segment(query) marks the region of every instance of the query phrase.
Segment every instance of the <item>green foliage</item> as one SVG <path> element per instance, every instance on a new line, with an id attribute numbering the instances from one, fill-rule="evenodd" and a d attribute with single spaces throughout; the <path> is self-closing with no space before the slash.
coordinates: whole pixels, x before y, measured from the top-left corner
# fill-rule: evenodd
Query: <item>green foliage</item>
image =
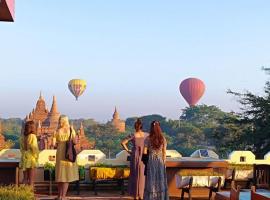
<path id="1" fill-rule="evenodd" d="M 97 122 L 93 119 L 71 119 L 70 121 L 73 126 L 76 130 L 80 128 L 81 124 L 82 123 L 85 129 L 86 127 L 86 129 L 97 124 L 99 123 Z"/>
<path id="2" fill-rule="evenodd" d="M 47 162 L 44 164 L 44 170 L 54 171 L 55 169 L 55 165 L 51 163 Z"/>
<path id="3" fill-rule="evenodd" d="M 121 143 L 121 142 L 127 134 L 128 133 L 120 133 L 109 123 L 105 124 L 96 124 L 92 126 L 88 127 L 87 131 L 86 129 L 86 134 L 91 140 L 95 141 L 95 149 L 98 149 L 104 152 L 109 158 L 114 156 L 117 153 L 122 150 Z"/>
<path id="4" fill-rule="evenodd" d="M 20 135 L 21 131 L 22 121 L 22 119 L 18 118 L 11 118 L 7 119 L 1 119 L 2 127 L 3 130 L 2 130 L 4 134 L 11 135 L 18 135 L 16 136 Z"/>
<path id="5" fill-rule="evenodd" d="M 79 174 L 80 180 L 84 180 L 85 178 L 85 166 L 78 166 Z"/>
<path id="6" fill-rule="evenodd" d="M 139 117 L 141 119 L 143 124 L 143 130 L 147 132 L 149 132 L 150 128 L 150 126 L 151 122 L 155 120 L 161 122 L 161 123 L 165 121 L 166 119 L 167 118 L 160 116 L 162 115 L 153 114 L 155 115 L 150 115 Z M 128 118 L 126 121 L 126 126 L 131 127 L 134 131 L 134 124 L 138 118 L 138 117 L 132 117 L 133 118 Z"/>
<path id="7" fill-rule="evenodd" d="M 246 148 L 254 152 L 258 158 L 262 158 L 270 149 L 270 81 L 267 81 L 264 88 L 264 95 L 262 96 L 256 95 L 248 91 L 241 93 L 233 92 L 230 90 L 227 92 L 234 95 L 239 98 L 238 100 L 242 107 L 242 111 L 240 114 L 241 120 L 240 118 L 240 123 L 244 125 L 245 127 L 242 134 L 245 139 L 244 142 L 240 141 L 240 144 L 245 144 Z M 264 71 L 269 74 L 269 68 L 263 68 Z"/>
<path id="8" fill-rule="evenodd" d="M 7 141 L 11 141 L 9 143 L 9 149 L 10 147 L 15 148 L 19 148 L 19 139 L 21 134 L 22 120 L 23 119 L 15 118 L 10 118 L 8 119 L 0 119 L 2 127 L 2 132 L 4 136 Z"/>
<path id="9" fill-rule="evenodd" d="M 222 126 L 228 126 L 226 130 L 229 133 L 236 127 L 229 127 L 234 123 L 232 122 L 228 123 L 227 118 L 234 118 L 238 119 L 238 116 L 232 113 L 228 113 L 224 112 L 215 106 L 199 105 L 198 106 L 188 107 L 183 110 L 180 120 L 166 120 L 166 118 L 159 115 L 154 115 L 144 116 L 140 117 L 143 123 L 145 131 L 149 132 L 150 123 L 154 120 L 160 121 L 161 127 L 167 139 L 168 145 L 168 149 L 175 149 L 180 152 L 184 156 L 188 156 L 196 150 L 202 148 L 213 149 L 223 157 L 227 157 L 228 153 L 230 153 L 233 147 L 239 148 L 239 146 L 236 146 L 237 141 L 235 135 L 232 134 L 236 132 L 228 134 L 228 138 L 224 138 L 225 133 L 226 133 Z M 137 118 L 133 117 L 126 120 L 126 125 L 132 129 Z M 227 142 L 233 142 L 229 147 Z"/>
<path id="10" fill-rule="evenodd" d="M 184 156 L 188 156 L 196 150 L 200 148 L 204 148 L 211 149 L 215 150 L 218 154 L 222 153 L 221 148 L 225 148 L 222 150 L 226 152 L 221 155 L 221 157 L 227 157 L 227 152 L 232 150 L 225 145 L 221 147 L 220 144 L 220 140 L 223 141 L 227 139 L 224 136 L 224 132 L 222 131 L 217 132 L 222 124 L 226 124 L 228 122 L 222 121 L 229 117 L 233 117 L 237 118 L 237 116 L 232 113 L 228 113 L 224 112 L 215 106 L 199 105 L 198 106 L 188 107 L 183 110 L 180 120 L 169 120 L 163 123 L 163 130 L 167 130 L 168 135 L 170 135 L 172 139 L 169 147 L 177 150 Z"/>
<path id="11" fill-rule="evenodd" d="M 245 128 L 246 130 L 246 126 L 240 123 L 239 118 L 239 117 L 233 114 L 229 114 L 224 118 L 219 120 L 219 125 L 211 129 L 211 136 L 209 133 L 209 137 L 211 137 L 212 143 L 213 144 L 217 147 L 217 153 L 221 156 L 225 158 L 227 158 L 229 154 L 230 153 L 235 150 L 246 150 L 248 146 L 247 145 L 247 139 L 245 134 L 244 133 Z"/>
<path id="12" fill-rule="evenodd" d="M 217 107 L 216 106 L 198 105 L 200 106 L 195 106 L 189 107 L 183 110 L 183 112 L 180 118 L 183 121 L 191 123 L 195 126 L 202 128 L 202 127 L 213 126 L 218 124 L 218 119 L 224 118 L 226 115 L 226 113 L 222 111 Z"/>
<path id="13" fill-rule="evenodd" d="M 33 200 L 35 199 L 33 191 L 29 186 L 22 186 L 18 187 L 14 186 L 6 186 L 4 187 L 0 187 L 0 200 Z"/>

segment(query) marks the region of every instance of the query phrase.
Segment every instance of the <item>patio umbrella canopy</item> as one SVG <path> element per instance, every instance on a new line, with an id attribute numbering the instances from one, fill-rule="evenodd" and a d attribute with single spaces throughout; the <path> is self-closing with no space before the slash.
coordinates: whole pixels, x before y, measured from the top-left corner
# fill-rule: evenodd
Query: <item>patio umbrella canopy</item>
<path id="1" fill-rule="evenodd" d="M 15 4 L 15 0 L 0 0 L 0 21 L 14 22 L 14 18 Z"/>

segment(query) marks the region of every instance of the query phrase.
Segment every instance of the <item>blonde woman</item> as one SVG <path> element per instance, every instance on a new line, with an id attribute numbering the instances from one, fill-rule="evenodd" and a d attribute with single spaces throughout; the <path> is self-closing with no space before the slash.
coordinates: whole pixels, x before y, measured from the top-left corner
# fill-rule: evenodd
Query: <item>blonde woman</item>
<path id="1" fill-rule="evenodd" d="M 55 134 L 55 141 L 57 146 L 56 163 L 56 174 L 55 178 L 58 183 L 58 199 L 63 200 L 67 200 L 66 196 L 68 188 L 70 182 L 77 181 L 79 178 L 78 171 L 78 167 L 76 163 L 77 162 L 71 162 L 69 161 L 65 158 L 66 144 L 70 137 L 73 141 L 74 145 L 75 144 L 77 143 L 77 139 L 76 134 L 74 130 L 69 124 L 69 120 L 67 116 L 61 116 L 59 120 L 59 127 Z"/>
<path id="2" fill-rule="evenodd" d="M 36 129 L 34 121 L 27 121 L 24 127 L 23 133 L 20 144 L 21 155 L 22 155 L 21 161 L 20 165 L 23 170 L 23 175 L 24 175 L 23 179 L 23 183 L 29 185 L 33 188 L 34 184 L 35 174 L 35 168 L 37 167 L 38 163 L 39 150 L 37 140 L 36 133 Z"/>

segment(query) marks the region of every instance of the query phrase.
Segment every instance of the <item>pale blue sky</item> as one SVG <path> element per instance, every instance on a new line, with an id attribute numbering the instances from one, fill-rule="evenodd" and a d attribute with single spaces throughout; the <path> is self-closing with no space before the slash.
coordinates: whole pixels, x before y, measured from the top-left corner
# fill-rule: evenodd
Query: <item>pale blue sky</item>
<path id="1" fill-rule="evenodd" d="M 177 119 L 181 111 L 187 104 L 179 94 L 178 87 L 181 80 L 190 77 L 198 77 L 206 83 L 206 92 L 200 103 L 217 106 L 226 111 L 237 111 L 239 106 L 233 97 L 225 93 L 227 89 L 242 91 L 247 89 L 258 94 L 262 92 L 267 76 L 260 70 L 261 66 L 270 66 L 270 28 L 269 24 L 270 16 L 270 1 L 251 1 L 246 0 L 238 1 L 188 1 L 172 0 L 168 1 L 152 0 L 123 1 L 117 0 L 110 1 L 98 0 L 16 0 L 16 23 L 0 23 L 0 65 L 1 73 L 0 86 L 1 94 L 0 117 L 23 117 L 33 109 L 41 89 L 50 108 L 52 100 L 52 94 L 56 95 L 60 112 L 68 115 L 73 118 L 86 117 L 93 118 L 99 121 L 105 121 L 110 119 L 116 104 L 122 118 L 157 113 L 173 119 Z M 68 80 L 77 77 L 85 79 L 88 83 L 88 88 L 77 103 L 67 89 Z"/>

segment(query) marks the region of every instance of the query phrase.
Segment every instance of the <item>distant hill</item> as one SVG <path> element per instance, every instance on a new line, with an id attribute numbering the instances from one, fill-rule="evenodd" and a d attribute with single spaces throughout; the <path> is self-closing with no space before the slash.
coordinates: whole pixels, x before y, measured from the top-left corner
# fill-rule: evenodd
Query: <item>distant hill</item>
<path id="1" fill-rule="evenodd" d="M 152 121 L 156 120 L 160 122 L 161 122 L 161 123 L 166 121 L 166 118 L 160 115 L 156 114 L 151 114 L 153 115 L 141 116 L 142 117 L 135 117 L 127 118 L 126 121 L 126 126 L 132 127 L 133 129 L 134 125 L 134 124 L 138 118 L 140 118 L 142 120 L 143 126 L 143 130 L 147 132 L 149 132 L 150 128 L 150 125 Z"/>

